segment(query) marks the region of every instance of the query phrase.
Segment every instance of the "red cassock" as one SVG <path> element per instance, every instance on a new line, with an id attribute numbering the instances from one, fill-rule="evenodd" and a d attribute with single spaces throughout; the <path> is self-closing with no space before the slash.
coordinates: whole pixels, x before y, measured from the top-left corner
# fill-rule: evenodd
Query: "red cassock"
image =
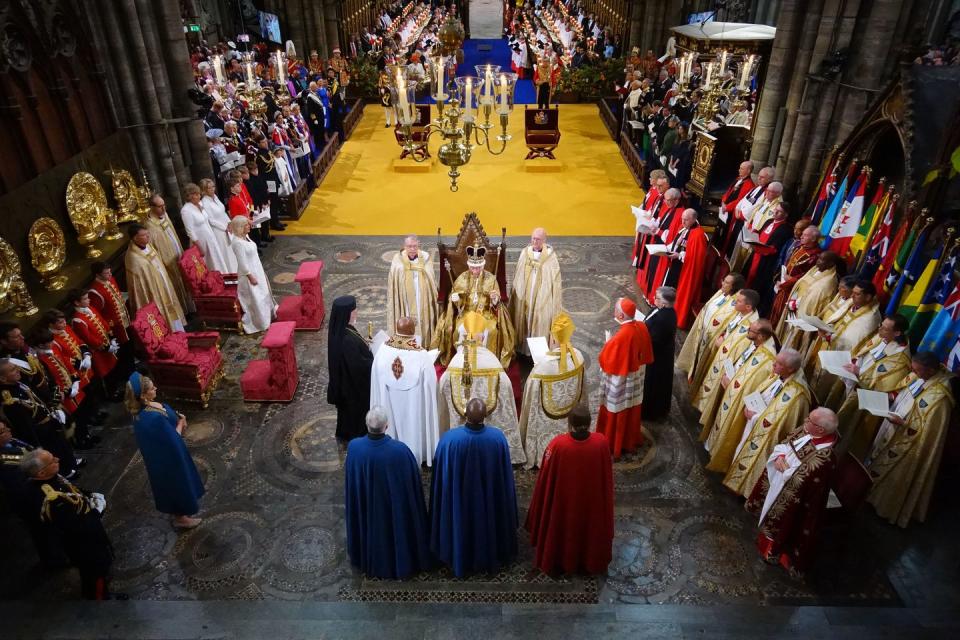
<path id="1" fill-rule="evenodd" d="M 54 349 L 62 360 L 70 362 L 78 371 L 82 389 L 92 380 L 94 371 L 92 367 L 84 371 L 80 371 L 80 364 L 85 354 L 89 352 L 89 348 L 76 334 L 69 326 L 66 326 L 62 332 L 54 332 Z"/>
<path id="2" fill-rule="evenodd" d="M 662 281 L 670 262 L 661 256 L 652 256 L 645 252 L 646 259 L 641 273 L 638 273 L 637 281 L 641 290 L 648 300 L 652 301 L 655 288 Z M 683 207 L 679 205 L 671 209 L 662 206 L 658 212 L 659 232 L 650 238 L 649 242 L 655 244 L 668 244 L 673 241 L 681 224 Z M 664 232 L 666 232 L 666 238 L 664 238 Z M 656 278 L 659 272 L 659 280 Z M 660 272 L 661 267 L 664 271 Z"/>
<path id="3" fill-rule="evenodd" d="M 70 392 L 73 382 L 79 378 L 76 370 L 70 362 L 61 358 L 54 349 L 50 354 L 38 352 L 38 357 L 46 370 L 50 381 L 61 393 L 61 405 L 66 413 L 73 414 L 83 400 L 85 395 L 82 390 L 71 399 Z"/>
<path id="4" fill-rule="evenodd" d="M 724 254 L 728 253 L 731 243 L 735 240 L 733 231 L 737 221 L 737 217 L 735 213 L 737 206 L 740 202 L 756 185 L 749 176 L 741 181 L 739 179 L 734 181 L 721 198 L 721 203 L 728 214 L 728 218 L 726 224 L 725 238 L 723 250 Z"/>
<path id="5" fill-rule="evenodd" d="M 617 332 L 604 346 L 598 356 L 601 370 L 601 404 L 598 414 L 596 431 L 605 435 L 615 458 L 619 458 L 622 451 L 633 451 L 643 443 L 641 412 L 643 389 L 644 366 L 653 362 L 653 352 L 649 332 L 643 322 L 629 321 L 620 326 Z"/>
<path id="6" fill-rule="evenodd" d="M 111 277 L 108 282 L 96 278 L 90 286 L 89 293 L 91 306 L 97 309 L 100 313 L 109 323 L 112 334 L 121 345 L 129 341 L 127 330 L 130 323 L 129 315 L 121 293 L 115 279 Z"/>
<path id="7" fill-rule="evenodd" d="M 699 225 L 689 231 L 686 244 L 685 255 L 677 287 L 677 295 L 674 307 L 677 315 L 678 328 L 688 330 L 694 320 L 693 305 L 697 303 L 702 289 L 707 253 L 707 241 L 705 233 Z"/>
<path id="8" fill-rule="evenodd" d="M 645 293 L 649 301 L 652 301 L 657 287 L 662 285 L 673 261 L 669 259 L 661 256 L 657 261 L 657 265 L 653 279 L 648 281 L 647 291 Z M 682 213 L 679 208 L 674 210 L 667 228 L 667 235 L 664 244 L 671 246 L 676 240 L 679 233 L 682 228 Z"/>
<path id="9" fill-rule="evenodd" d="M 77 310 L 72 319 L 72 326 L 77 336 L 92 350 L 92 360 L 93 368 L 97 376 L 102 377 L 107 376 L 117 363 L 117 356 L 109 351 L 112 337 L 108 321 L 94 308 L 90 307 L 83 311 Z"/>
<path id="10" fill-rule="evenodd" d="M 772 220 L 765 225 L 758 236 L 758 243 L 752 245 L 752 253 L 749 266 L 747 270 L 746 281 L 748 287 L 758 288 L 760 286 L 768 286 L 772 289 L 773 283 L 755 283 L 755 282 L 761 262 L 764 257 L 770 256 L 778 252 L 778 248 L 769 245 L 770 240 L 773 233 L 785 224 L 787 220 Z"/>
<path id="11" fill-rule="evenodd" d="M 586 440 L 577 440 L 569 434 L 558 435 L 549 444 L 544 454 L 525 524 L 535 551 L 534 565 L 546 574 L 605 573 L 612 558 L 612 545 L 614 534 L 612 464 L 607 438 L 598 433 L 591 433 Z"/>

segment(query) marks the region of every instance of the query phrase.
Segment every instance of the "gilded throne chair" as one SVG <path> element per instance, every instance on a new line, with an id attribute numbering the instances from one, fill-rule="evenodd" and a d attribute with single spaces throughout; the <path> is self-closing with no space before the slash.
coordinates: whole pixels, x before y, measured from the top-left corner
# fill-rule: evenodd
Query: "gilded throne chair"
<path id="1" fill-rule="evenodd" d="M 225 274 L 208 268 L 197 246 L 193 246 L 183 252 L 178 262 L 183 278 L 189 289 L 196 306 L 198 316 L 202 322 L 213 324 L 219 327 L 242 330 L 242 322 L 243 311 L 237 297 L 236 274 Z M 227 284 L 225 278 L 233 280 L 234 284 Z"/>

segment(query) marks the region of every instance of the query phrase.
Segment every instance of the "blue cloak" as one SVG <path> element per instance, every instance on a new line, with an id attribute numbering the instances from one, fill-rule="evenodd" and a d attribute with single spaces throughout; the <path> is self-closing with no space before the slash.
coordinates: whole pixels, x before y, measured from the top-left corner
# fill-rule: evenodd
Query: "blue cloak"
<path id="1" fill-rule="evenodd" d="M 430 507 L 432 523 L 431 532 L 431 549 L 437 557 L 450 566 L 456 576 L 461 577 L 471 572 L 497 572 L 503 566 L 509 564 L 518 552 L 517 533 L 518 518 L 515 488 L 507 440 L 500 429 L 485 426 L 478 431 L 462 426 L 443 434 L 438 444 L 435 457 Z"/>
<path id="2" fill-rule="evenodd" d="M 177 515 L 193 515 L 199 511 L 199 499 L 205 492 L 204 485 L 182 437 L 176 431 L 178 415 L 169 405 L 163 403 L 164 411 L 145 406 L 135 417 L 133 426 L 136 439 L 146 467 L 157 510 L 163 513 Z"/>
<path id="3" fill-rule="evenodd" d="M 367 437 L 355 438 L 348 445 L 345 467 L 345 503 L 348 553 L 352 564 L 370 576 L 388 579 L 401 579 L 428 569 L 433 565 L 427 542 L 429 534 L 427 516 L 419 468 L 410 449 L 403 443 L 385 436 L 377 439 Z"/>

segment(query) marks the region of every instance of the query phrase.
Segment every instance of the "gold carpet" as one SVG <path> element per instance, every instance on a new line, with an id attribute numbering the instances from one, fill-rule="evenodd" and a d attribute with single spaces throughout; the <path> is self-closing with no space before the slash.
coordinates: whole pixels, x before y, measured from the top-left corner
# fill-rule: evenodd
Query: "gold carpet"
<path id="1" fill-rule="evenodd" d="M 601 236 L 632 235 L 635 222 L 628 205 L 639 204 L 642 195 L 600 119 L 596 105 L 561 105 L 560 110 L 561 139 L 556 162 L 564 164 L 561 172 L 528 172 L 524 165 L 523 110 L 518 108 L 511 119 L 510 132 L 513 137 L 502 156 L 493 156 L 484 149 L 475 149 L 471 162 L 461 169 L 460 190 L 451 193 L 446 168 L 438 163 L 425 173 L 400 173 L 393 170 L 393 162 L 400 154 L 392 129 L 385 128 L 383 110 L 377 105 L 368 105 L 362 119 L 319 189 L 315 191 L 300 221 L 289 222 L 286 234 L 343 235 L 398 235 L 413 233 L 432 237 L 440 226 L 445 236 L 456 235 L 465 212 L 476 211 L 489 235 L 499 235 L 501 227 L 506 227 L 508 234 L 522 235 L 541 225 L 552 235 Z M 440 145 L 435 141 L 430 143 L 432 153 Z"/>

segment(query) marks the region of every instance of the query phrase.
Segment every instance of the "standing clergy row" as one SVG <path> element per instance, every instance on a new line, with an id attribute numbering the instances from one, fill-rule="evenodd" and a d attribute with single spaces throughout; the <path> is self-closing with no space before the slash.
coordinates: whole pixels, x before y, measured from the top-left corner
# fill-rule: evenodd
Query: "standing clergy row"
<path id="1" fill-rule="evenodd" d="M 818 255 L 816 265 L 795 281 L 784 301 L 783 314 L 776 327 L 757 313 L 760 297 L 738 273 L 726 276 L 720 290 L 705 304 L 686 339 L 676 364 L 688 376 L 691 401 L 700 412 L 700 438 L 709 454 L 708 469 L 723 474 L 723 485 L 748 499 L 747 506 L 761 514 L 760 524 L 764 539 L 784 539 L 780 547 L 760 544 L 764 555 L 797 572 L 809 566 L 816 532 L 812 524 L 826 508 L 826 491 L 803 503 L 806 513 L 786 518 L 783 513 L 794 508 L 797 493 L 808 490 L 796 484 L 819 482 L 821 471 L 806 476 L 794 470 L 808 464 L 802 452 L 811 445 L 809 464 L 816 466 L 821 457 L 829 470 L 837 464 L 837 456 L 849 452 L 862 461 L 874 484 L 868 498 L 880 515 L 903 526 L 925 517 L 953 402 L 946 373 L 931 354 L 922 352 L 910 357 L 906 337 L 907 321 L 895 314 L 881 320 L 872 283 L 854 278 L 836 281 L 836 255 L 826 251 Z M 888 392 L 893 413 L 883 420 L 859 409 L 856 389 Z M 850 376 L 842 378 L 826 370 L 819 355 L 826 350 L 850 352 L 852 362 L 844 367 Z M 795 319 L 815 317 L 819 330 Z M 790 450 L 780 459 L 782 445 Z M 771 476 L 781 475 L 778 485 Z"/>
<path id="2" fill-rule="evenodd" d="M 509 447 L 503 432 L 485 423 L 486 409 L 481 398 L 470 398 L 465 408 L 465 424 L 444 433 L 437 446 L 430 493 L 429 517 L 423 495 L 419 465 L 408 447 L 387 435 L 388 415 L 380 406 L 366 413 L 368 436 L 352 440 L 347 450 L 345 492 L 347 543 L 351 564 L 370 576 L 400 580 L 443 563 L 459 578 L 474 573 L 496 573 L 516 559 L 518 511 Z M 612 465 L 605 437 L 590 431 L 589 411 L 579 405 L 569 414 L 569 433 L 556 436 L 547 447 L 525 524 L 535 551 L 534 566 L 549 574 L 603 573 L 612 558 L 613 520 Z"/>

